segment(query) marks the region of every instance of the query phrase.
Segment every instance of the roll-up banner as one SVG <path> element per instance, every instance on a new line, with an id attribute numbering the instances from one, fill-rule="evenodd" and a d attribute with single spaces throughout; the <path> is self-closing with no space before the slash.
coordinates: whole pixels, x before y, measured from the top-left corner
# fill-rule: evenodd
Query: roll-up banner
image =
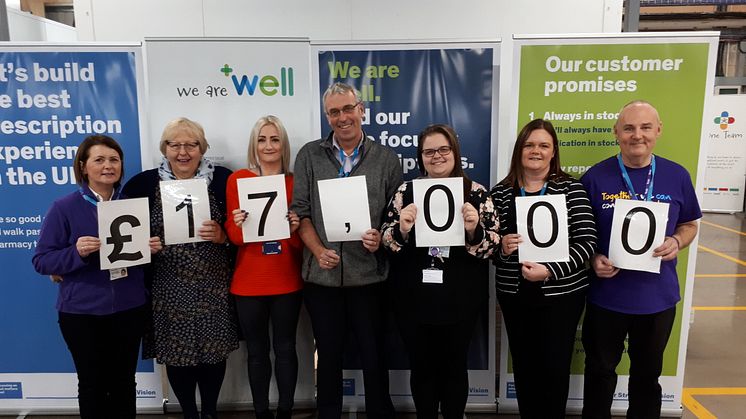
<path id="1" fill-rule="evenodd" d="M 272 114 L 280 118 L 288 132 L 292 158 L 304 143 L 312 139 L 310 106 L 309 43 L 304 39 L 255 39 L 239 38 L 219 39 L 153 38 L 145 41 L 149 113 L 149 137 L 143 146 L 143 166 L 150 168 L 160 164 L 162 156 L 159 150 L 159 143 L 163 129 L 168 122 L 178 117 L 186 117 L 202 124 L 210 147 L 205 155 L 215 163 L 236 170 L 248 166 L 247 150 L 251 129 L 259 117 Z M 295 396 L 297 406 L 312 406 L 314 398 L 314 347 L 310 322 L 302 309 L 297 338 L 299 374 Z M 221 406 L 247 407 L 252 399 L 248 383 L 245 345 L 241 342 L 241 349 L 231 354 L 219 401 Z M 276 385 L 271 385 L 270 401 L 277 401 Z M 169 404 L 176 403 L 176 397 L 169 397 Z"/>
<path id="2" fill-rule="evenodd" d="M 324 114 L 320 96 L 328 86 L 336 81 L 348 83 L 360 91 L 365 107 L 364 132 L 374 141 L 392 148 L 400 157 L 405 179 L 412 179 L 420 175 L 416 161 L 418 133 L 429 124 L 440 123 L 450 124 L 459 136 L 463 167 L 470 178 L 488 188 L 494 180 L 490 171 L 492 151 L 496 149 L 496 119 L 500 47 L 499 42 L 466 42 L 407 44 L 398 43 L 368 44 L 312 43 L 314 80 L 319 81 L 314 87 L 315 137 L 326 136 L 330 130 Z M 495 385 L 494 286 L 490 287 L 491 300 L 480 317 L 470 349 L 469 366 L 470 389 L 467 410 L 494 411 Z M 399 408 L 412 408 L 408 369 L 405 352 L 392 323 L 390 337 L 390 384 L 392 399 Z M 364 392 L 362 374 L 351 355 L 346 362 L 344 376 L 344 405 L 351 411 L 364 409 Z"/>
<path id="3" fill-rule="evenodd" d="M 72 359 L 58 328 L 56 311 L 57 285 L 34 271 L 31 262 L 42 221 L 53 200 L 76 190 L 72 164 L 77 147 L 84 138 L 93 134 L 108 134 L 120 143 L 124 152 L 124 174 L 129 177 L 141 170 L 140 157 L 142 74 L 140 45 L 104 45 L 68 46 L 28 43 L 0 45 L 0 139 L 0 266 L 4 267 L 0 280 L 0 305 L 7 316 L 0 326 L 0 412 L 77 412 L 77 378 Z M 151 360 L 139 362 L 137 377 L 138 411 L 158 411 L 162 403 L 161 379 Z"/>
<path id="4" fill-rule="evenodd" d="M 738 212 L 744 210 L 744 189 L 746 185 L 746 95 L 714 95 L 710 100 L 706 115 L 702 141 L 707 147 L 707 155 L 705 171 L 705 182 L 702 189 L 703 197 L 702 206 L 703 210 L 719 212 Z"/>
<path id="5" fill-rule="evenodd" d="M 688 33 L 556 36 L 515 36 L 513 97 L 515 114 L 510 119 L 514 133 L 533 118 L 552 120 L 559 138 L 563 170 L 579 178 L 591 165 L 619 152 L 613 132 L 613 125 L 622 106 L 631 100 L 644 99 L 658 108 L 663 125 L 663 133 L 656 144 L 655 153 L 679 163 L 688 170 L 695 184 L 701 202 L 705 158 L 700 140 L 710 128 L 714 117 L 703 113 L 714 82 L 714 66 L 719 34 L 714 32 Z M 683 302 L 677 305 L 676 321 L 665 354 L 661 383 L 663 390 L 662 400 L 664 415 L 680 415 L 684 368 L 696 250 L 696 241 L 686 250 L 679 254 L 677 268 Z M 507 345 L 502 345 L 500 380 L 500 411 L 517 410 L 514 382 Z M 582 389 L 584 357 L 579 327 L 573 361 L 568 411 L 578 411 L 582 405 Z M 626 411 L 629 361 L 626 354 L 617 370 L 619 378 L 613 405 L 614 412 Z"/>

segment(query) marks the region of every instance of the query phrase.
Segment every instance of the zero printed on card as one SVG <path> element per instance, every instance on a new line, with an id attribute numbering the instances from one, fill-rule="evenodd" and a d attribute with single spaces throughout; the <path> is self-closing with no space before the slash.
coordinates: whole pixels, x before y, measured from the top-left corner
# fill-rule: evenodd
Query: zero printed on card
<path id="1" fill-rule="evenodd" d="M 617 268 L 659 273 L 661 258 L 652 256 L 654 249 L 660 246 L 665 240 L 665 232 L 668 219 L 668 203 L 635 200 L 617 199 L 615 203 L 609 247 L 609 258 Z"/>
<path id="2" fill-rule="evenodd" d="M 565 195 L 541 195 L 537 196 L 515 197 L 517 232 L 522 237 L 522 242 L 519 246 L 518 251 L 519 262 L 529 261 L 534 262 L 569 262 L 569 238 L 566 199 Z"/>
<path id="3" fill-rule="evenodd" d="M 415 232 L 417 247 L 444 246 L 463 246 L 465 242 L 464 222 L 462 212 L 464 201 L 463 188 L 463 178 L 417 179 L 413 180 L 413 197 L 414 203 L 417 208 L 417 214 L 415 222 Z"/>

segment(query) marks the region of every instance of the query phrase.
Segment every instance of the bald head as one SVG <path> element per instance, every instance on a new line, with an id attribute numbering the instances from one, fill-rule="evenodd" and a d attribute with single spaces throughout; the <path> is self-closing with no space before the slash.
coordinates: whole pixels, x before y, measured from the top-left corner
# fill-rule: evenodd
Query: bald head
<path id="1" fill-rule="evenodd" d="M 660 124 L 662 124 L 657 110 L 651 103 L 644 100 L 634 100 L 629 102 L 622 107 L 619 114 L 616 124 L 621 120 L 625 112 L 631 108 L 638 107 L 642 107 L 649 108 L 654 113 L 656 121 Z"/>
<path id="2" fill-rule="evenodd" d="M 662 131 L 662 124 L 657 111 L 654 106 L 645 101 L 637 100 L 625 105 L 621 110 L 617 121 L 614 127 L 614 133 L 618 142 L 624 163 L 630 167 L 643 167 L 649 164 L 656 142 Z"/>

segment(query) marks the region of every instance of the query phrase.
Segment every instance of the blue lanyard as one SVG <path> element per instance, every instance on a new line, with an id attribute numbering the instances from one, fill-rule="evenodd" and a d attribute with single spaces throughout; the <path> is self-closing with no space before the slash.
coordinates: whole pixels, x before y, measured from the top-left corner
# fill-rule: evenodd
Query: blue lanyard
<path id="1" fill-rule="evenodd" d="M 354 149 L 352 156 L 346 156 L 342 148 L 339 148 L 339 157 L 341 165 L 338 173 L 338 177 L 349 177 L 351 172 L 353 164 L 354 166 L 354 161 L 358 154 L 360 146 L 359 146 Z M 350 159 L 351 170 L 348 172 L 344 171 L 345 163 L 348 158 Z"/>
<path id="2" fill-rule="evenodd" d="M 547 182 L 545 182 L 542 187 L 539 193 L 539 196 L 541 196 L 545 195 L 547 187 Z M 526 194 L 524 187 L 521 187 L 520 190 L 521 196 L 525 198 Z"/>
<path id="3" fill-rule="evenodd" d="M 655 156 L 652 155 L 650 167 L 647 176 L 645 191 L 644 193 L 646 201 L 652 201 L 654 181 L 656 166 Z M 617 157 L 618 162 L 623 179 L 632 198 L 633 199 L 637 200 L 639 199 L 635 191 L 626 168 L 623 163 L 621 153 L 616 156 Z"/>
<path id="4" fill-rule="evenodd" d="M 83 187 L 79 187 L 79 192 L 84 199 L 88 202 L 94 206 L 98 206 L 97 205 L 99 201 L 98 201 L 89 195 L 85 193 L 85 191 Z M 113 193 L 111 200 L 115 200 L 118 199 L 119 191 L 118 187 L 117 190 L 116 188 Z"/>

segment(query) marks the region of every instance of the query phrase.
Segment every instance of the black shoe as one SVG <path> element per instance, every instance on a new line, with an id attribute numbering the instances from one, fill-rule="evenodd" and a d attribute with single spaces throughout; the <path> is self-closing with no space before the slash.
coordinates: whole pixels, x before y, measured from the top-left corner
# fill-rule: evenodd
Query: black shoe
<path id="1" fill-rule="evenodd" d="M 292 410 L 288 409 L 284 409 L 278 408 L 276 414 L 276 419 L 291 419 L 292 417 Z"/>
<path id="2" fill-rule="evenodd" d="M 264 411 L 258 412 L 260 411 L 255 412 L 256 419 L 274 419 L 274 416 L 272 412 L 268 410 Z"/>
<path id="3" fill-rule="evenodd" d="M 205 412 L 201 413 L 201 419 L 218 419 L 217 413 L 203 413 Z"/>

